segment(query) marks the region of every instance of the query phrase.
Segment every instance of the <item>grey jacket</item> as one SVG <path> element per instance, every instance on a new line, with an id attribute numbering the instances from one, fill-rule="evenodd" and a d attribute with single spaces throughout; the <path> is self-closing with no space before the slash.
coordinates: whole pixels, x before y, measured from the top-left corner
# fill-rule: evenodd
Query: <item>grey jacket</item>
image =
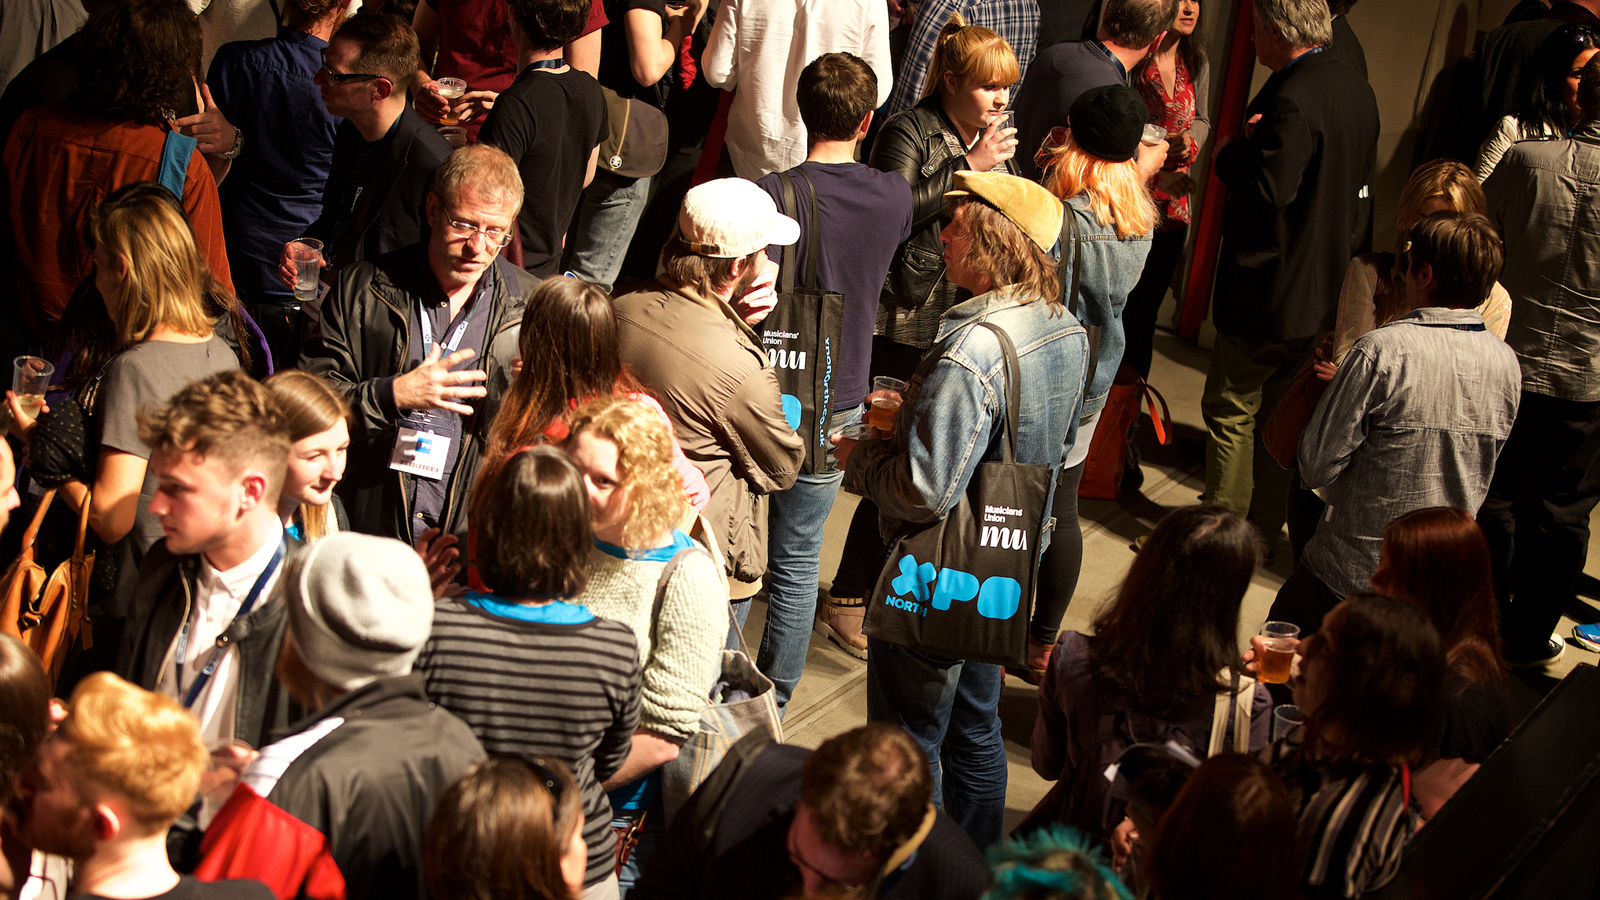
<path id="1" fill-rule="evenodd" d="M 428 264 L 425 244 L 347 266 L 323 304 L 319 331 L 303 350 L 300 367 L 328 379 L 352 406 L 351 443 L 346 475 L 338 488 L 354 530 L 413 542 L 408 505 L 411 477 L 388 468 L 400 413 L 394 400 L 393 379 L 405 371 L 412 341 L 416 339 L 418 297 L 441 292 Z M 540 279 L 499 257 L 494 264 L 498 276 L 488 324 L 487 348 L 480 366 L 487 372 L 488 397 L 474 403 L 475 414 L 463 418 L 462 444 L 455 469 L 450 474 L 444 530 L 466 540 L 468 502 L 481 464 L 481 452 L 516 352 L 516 334 L 526 302 Z"/>
<path id="2" fill-rule="evenodd" d="M 793 486 L 804 456 L 804 443 L 785 417 L 775 373 L 753 331 L 721 299 L 696 297 L 692 291 L 655 281 L 615 300 L 622 358 L 667 412 L 685 455 L 703 471 L 711 496 L 705 515 L 724 552 L 733 577 L 752 582 L 766 572 L 766 494 Z"/>
<path id="3" fill-rule="evenodd" d="M 1600 249 L 1600 212 L 1595 201 L 1600 182 L 1600 120 L 1582 123 L 1568 140 L 1520 142 L 1509 149 L 1484 185 L 1489 215 L 1500 231 L 1505 245 L 1505 264 L 1500 280 L 1513 300 L 1506 342 L 1515 350 L 1522 367 L 1522 387 L 1529 392 L 1575 401 L 1600 401 Z"/>
<path id="4" fill-rule="evenodd" d="M 1377 567 L 1383 529 L 1394 517 L 1426 507 L 1451 506 L 1475 512 L 1487 494 L 1498 454 L 1509 436 L 1521 396 L 1515 354 L 1484 326 L 1477 311 L 1427 307 L 1413 311 L 1358 338 L 1319 403 L 1301 437 L 1298 458 L 1301 478 L 1327 500 L 1327 512 L 1303 554 L 1304 565 L 1340 597 L 1364 588 Z"/>

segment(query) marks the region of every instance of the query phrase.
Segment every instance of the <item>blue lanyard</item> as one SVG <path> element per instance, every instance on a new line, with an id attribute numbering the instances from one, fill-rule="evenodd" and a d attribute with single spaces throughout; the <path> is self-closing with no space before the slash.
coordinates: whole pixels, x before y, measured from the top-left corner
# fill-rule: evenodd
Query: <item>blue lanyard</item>
<path id="1" fill-rule="evenodd" d="M 557 58 L 536 61 L 529 64 L 526 68 L 533 69 L 555 69 L 560 68 L 566 65 L 564 57 L 555 57 Z"/>
<path id="2" fill-rule="evenodd" d="M 476 310 L 476 299 L 474 295 L 464 317 L 452 334 L 449 341 L 443 347 L 441 357 L 448 356 L 456 351 L 468 328 L 472 317 Z M 434 341 L 430 315 L 427 309 L 419 303 L 419 317 L 424 359 L 431 351 Z"/>
<path id="3" fill-rule="evenodd" d="M 281 535 L 279 545 L 268 563 L 254 583 L 234 618 L 234 622 L 249 613 L 270 578 L 284 558 L 286 551 L 286 542 Z M 218 649 L 214 651 L 209 662 L 197 676 L 186 695 L 183 705 L 185 709 L 190 709 L 222 660 L 223 653 L 219 644 Z M 181 627 L 175 657 L 178 685 L 181 689 L 182 672 L 188 643 L 191 621 L 187 618 Z"/>

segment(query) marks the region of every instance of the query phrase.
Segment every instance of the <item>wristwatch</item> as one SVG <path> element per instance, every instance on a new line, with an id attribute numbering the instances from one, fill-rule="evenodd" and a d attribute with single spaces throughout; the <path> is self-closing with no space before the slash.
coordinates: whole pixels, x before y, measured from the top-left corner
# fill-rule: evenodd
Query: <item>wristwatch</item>
<path id="1" fill-rule="evenodd" d="M 235 139 L 230 149 L 219 154 L 219 158 L 230 160 L 237 158 L 242 153 L 243 137 L 242 130 L 235 127 Z"/>

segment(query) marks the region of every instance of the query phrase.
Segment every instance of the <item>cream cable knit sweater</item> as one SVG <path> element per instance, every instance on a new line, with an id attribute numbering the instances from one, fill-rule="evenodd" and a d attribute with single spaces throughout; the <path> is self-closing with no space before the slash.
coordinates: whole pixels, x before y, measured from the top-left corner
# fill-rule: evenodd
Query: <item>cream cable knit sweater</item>
<path id="1" fill-rule="evenodd" d="M 623 560 L 595 547 L 588 561 L 588 588 L 575 599 L 596 615 L 626 624 L 633 630 L 638 644 L 642 670 L 641 727 L 668 737 L 686 740 L 698 731 L 700 713 L 708 705 L 710 692 L 721 670 L 721 653 L 729 628 L 729 605 L 722 578 L 708 555 L 697 553 L 683 558 L 668 584 L 659 622 L 653 630 L 650 622 L 657 584 L 666 562 L 650 560 Z"/>

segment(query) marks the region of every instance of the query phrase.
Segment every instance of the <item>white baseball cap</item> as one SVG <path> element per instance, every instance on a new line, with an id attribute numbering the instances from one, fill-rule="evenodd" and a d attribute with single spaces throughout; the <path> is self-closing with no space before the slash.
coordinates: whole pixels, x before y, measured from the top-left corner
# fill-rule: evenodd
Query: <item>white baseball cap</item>
<path id="1" fill-rule="evenodd" d="M 740 258 L 771 245 L 790 245 L 799 239 L 799 226 L 797 220 L 779 213 L 772 197 L 751 181 L 737 177 L 713 180 L 692 188 L 685 196 L 678 219 L 679 231 L 690 249 L 700 255 L 713 258 Z"/>

